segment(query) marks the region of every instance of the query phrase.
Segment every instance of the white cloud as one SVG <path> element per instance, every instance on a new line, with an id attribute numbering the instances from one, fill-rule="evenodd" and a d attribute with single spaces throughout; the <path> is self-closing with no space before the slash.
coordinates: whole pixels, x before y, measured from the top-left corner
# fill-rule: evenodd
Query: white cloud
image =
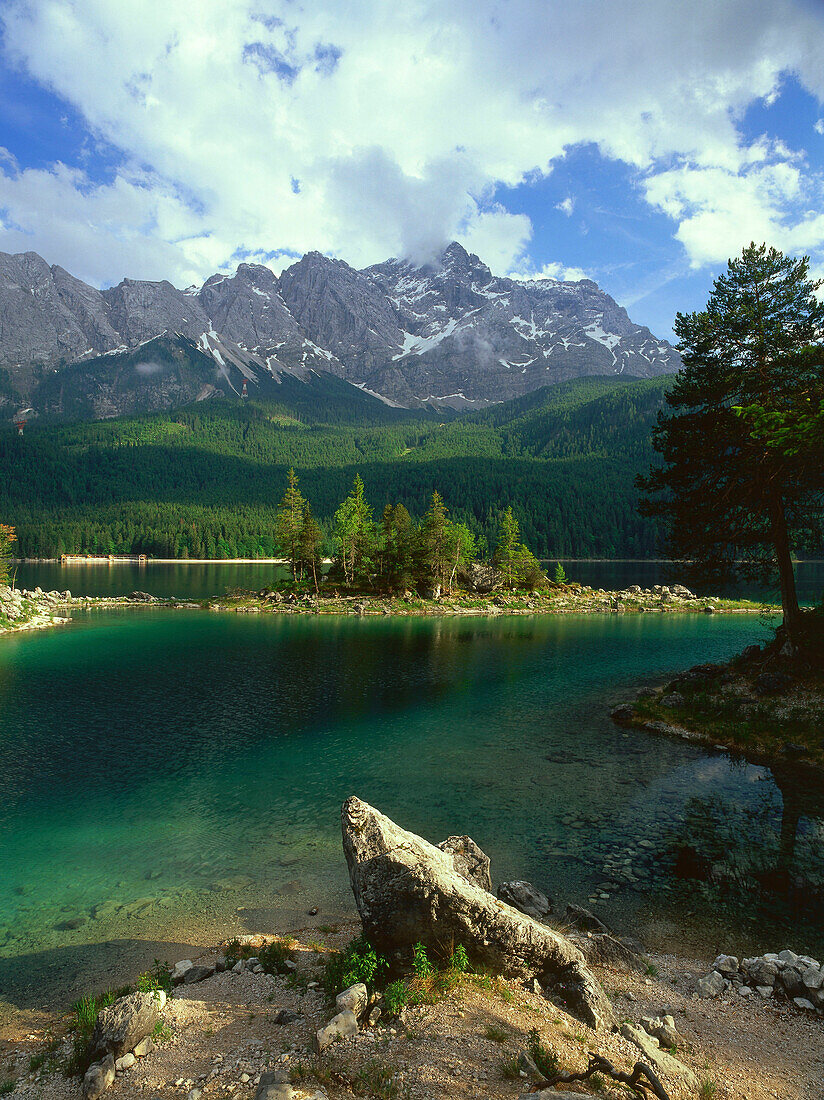
<path id="1" fill-rule="evenodd" d="M 751 166 L 743 172 L 734 173 L 721 168 L 703 168 L 687 165 L 654 175 L 645 182 L 648 201 L 678 222 L 677 238 L 683 243 L 693 267 L 722 262 L 735 255 L 750 241 L 767 241 L 784 250 L 792 252 L 817 249 L 824 245 L 824 215 L 819 213 L 824 190 L 820 181 L 805 179 L 799 167 L 784 162 Z"/>
<path id="2" fill-rule="evenodd" d="M 568 217 L 570 217 L 574 211 L 575 201 L 573 197 L 567 196 L 564 200 L 557 204 L 555 208 L 563 213 Z"/>
<path id="3" fill-rule="evenodd" d="M 591 278 L 584 270 L 576 266 L 567 266 L 557 262 L 551 262 L 543 265 L 540 270 L 531 269 L 527 263 L 508 272 L 508 277 L 522 281 L 539 281 L 544 280 L 572 282 Z"/>
<path id="4" fill-rule="evenodd" d="M 820 135 L 824 136 L 824 119 L 818 119 L 814 124 L 814 131 Z"/>
<path id="5" fill-rule="evenodd" d="M 532 233 L 529 218 L 492 204 L 493 189 L 545 174 L 576 143 L 595 143 L 603 154 L 633 166 L 641 174 L 649 201 L 678 221 L 677 234 L 694 265 L 705 262 L 725 243 L 780 227 L 790 241 L 818 231 L 799 205 L 808 182 L 794 152 L 743 141 L 738 124 L 749 102 L 774 97 L 788 71 L 824 100 L 824 21 L 819 7 L 796 0 L 695 0 L 691 3 L 507 0 L 409 0 L 402 6 L 375 0 L 321 0 L 303 7 L 286 0 L 200 0 L 197 6 L 160 0 L 6 0 L 1 16 L 5 56 L 70 103 L 85 119 L 93 138 L 119 149 L 123 163 L 103 182 L 63 165 L 20 171 L 0 160 L 0 248 L 32 248 L 101 284 L 128 274 L 192 282 L 242 256 L 301 253 L 313 247 L 364 265 L 397 253 L 424 257 L 455 235 L 500 271 L 519 266 Z"/>

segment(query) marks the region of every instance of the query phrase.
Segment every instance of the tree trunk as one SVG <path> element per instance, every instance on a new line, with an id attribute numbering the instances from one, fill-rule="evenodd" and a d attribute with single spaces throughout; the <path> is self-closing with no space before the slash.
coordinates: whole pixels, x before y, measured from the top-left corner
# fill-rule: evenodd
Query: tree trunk
<path id="1" fill-rule="evenodd" d="M 796 652 L 800 612 L 797 596 L 793 564 L 790 549 L 783 504 L 779 498 L 772 501 L 771 510 L 772 536 L 779 576 L 785 631 L 789 650 L 788 655 L 792 655 Z"/>

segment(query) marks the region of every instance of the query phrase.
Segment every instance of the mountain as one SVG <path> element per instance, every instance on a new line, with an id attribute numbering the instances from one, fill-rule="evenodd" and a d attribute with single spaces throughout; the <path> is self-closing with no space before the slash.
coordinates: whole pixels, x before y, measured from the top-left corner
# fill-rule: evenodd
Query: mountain
<path id="1" fill-rule="evenodd" d="M 100 417 L 173 406 L 195 399 L 240 394 L 245 380 L 248 392 L 261 394 L 286 373 L 305 380 L 318 373 L 331 374 L 391 405 L 478 408 L 582 376 L 605 375 L 647 378 L 674 372 L 681 363 L 675 349 L 629 319 L 627 312 L 593 282 L 523 281 L 495 277 L 481 260 L 453 241 L 434 264 L 419 266 L 395 258 L 361 271 L 312 251 L 277 277 L 265 266 L 242 263 L 233 275 L 215 274 L 201 286 L 180 290 L 167 281 L 125 280 L 100 292 L 34 253 L 0 254 L 0 406 L 10 410 L 25 402 L 45 416 Z M 174 377 L 147 368 L 160 346 L 178 363 Z M 185 380 L 180 374 L 182 356 L 189 361 Z"/>

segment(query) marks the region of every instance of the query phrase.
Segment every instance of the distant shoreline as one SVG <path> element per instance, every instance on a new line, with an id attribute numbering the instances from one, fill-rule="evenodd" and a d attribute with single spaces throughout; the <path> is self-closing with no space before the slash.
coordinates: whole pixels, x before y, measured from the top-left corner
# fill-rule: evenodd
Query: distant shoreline
<path id="1" fill-rule="evenodd" d="M 288 565 L 287 560 L 282 558 L 238 558 L 226 559 L 168 558 L 146 558 L 143 562 L 125 555 L 110 560 L 105 556 L 89 556 L 85 557 L 77 555 L 70 563 L 65 563 L 67 568 L 74 565 L 136 565 L 140 567 L 157 564 L 200 565 L 235 565 L 239 564 L 260 565 Z M 538 560 L 542 563 L 551 563 L 555 562 L 579 564 L 679 564 L 678 559 L 646 558 L 585 558 L 553 557 Z M 63 564 L 58 556 L 54 558 L 12 558 L 12 564 Z M 794 559 L 794 564 L 824 564 L 824 559 Z M 323 559 L 324 564 L 331 564 L 331 559 Z"/>

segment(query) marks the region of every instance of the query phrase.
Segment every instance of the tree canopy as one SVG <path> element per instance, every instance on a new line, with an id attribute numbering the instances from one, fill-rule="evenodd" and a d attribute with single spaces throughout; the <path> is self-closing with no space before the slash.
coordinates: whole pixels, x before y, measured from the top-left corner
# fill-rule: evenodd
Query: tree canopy
<path id="1" fill-rule="evenodd" d="M 745 576 L 779 575 L 786 633 L 792 637 L 799 615 L 792 560 L 793 540 L 810 533 L 820 538 L 824 466 L 811 460 L 804 398 L 820 391 L 824 380 L 824 306 L 816 294 L 822 283 L 810 279 L 808 258 L 792 259 L 765 245 L 750 244 L 716 280 L 705 310 L 677 316 L 675 326 L 684 365 L 664 398 L 670 412 L 660 412 L 652 440 L 663 461 L 638 482 L 648 495 L 642 511 L 665 519 L 670 553 L 689 562 L 691 572 L 715 583 Z"/>

